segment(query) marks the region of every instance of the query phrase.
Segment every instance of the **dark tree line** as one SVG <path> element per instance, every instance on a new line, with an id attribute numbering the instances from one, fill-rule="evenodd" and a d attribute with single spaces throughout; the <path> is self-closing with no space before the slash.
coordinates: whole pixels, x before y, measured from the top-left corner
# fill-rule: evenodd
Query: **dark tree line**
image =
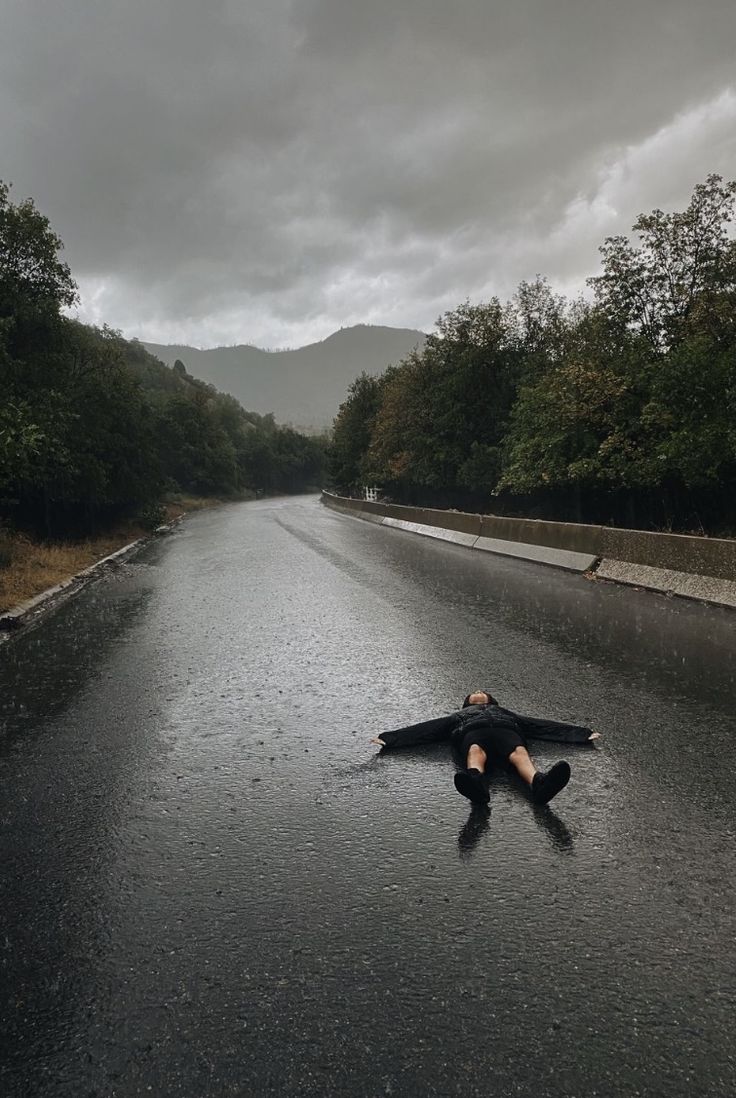
<path id="1" fill-rule="evenodd" d="M 353 383 L 336 419 L 328 461 L 333 486 L 352 493 L 361 485 L 378 484 L 396 501 L 570 520 L 714 532 L 736 530 L 736 245 L 729 232 L 736 200 L 736 186 L 713 174 L 696 187 L 685 212 L 641 215 L 633 226 L 635 242 L 624 236 L 609 237 L 601 248 L 602 272 L 591 280 L 592 300 L 570 302 L 552 292 L 544 278 L 522 284 L 510 303 L 464 304 L 442 317 L 424 347 L 379 377 L 361 376 Z"/>
<path id="2" fill-rule="evenodd" d="M 0 182 L 0 519 L 47 538 L 94 532 L 124 517 L 139 516 L 155 521 L 159 502 L 167 492 L 184 492 L 207 496 L 236 496 L 248 492 L 298 492 L 322 484 L 325 443 L 277 425 L 271 415 L 261 416 L 243 409 L 233 398 L 188 375 L 181 361 L 170 370 L 136 342 L 125 341 L 115 330 L 91 328 L 62 315 L 78 298 L 69 267 L 60 260 L 61 242 L 30 199 L 14 205 L 7 185 Z"/>

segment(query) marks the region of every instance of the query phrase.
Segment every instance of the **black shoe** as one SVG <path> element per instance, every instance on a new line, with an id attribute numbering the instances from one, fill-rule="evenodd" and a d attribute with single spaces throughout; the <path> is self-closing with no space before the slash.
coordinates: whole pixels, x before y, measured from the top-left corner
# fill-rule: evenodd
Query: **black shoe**
<path id="1" fill-rule="evenodd" d="M 569 764 L 564 761 L 559 761 L 547 772 L 539 772 L 534 776 L 531 789 L 534 801 L 538 804 L 546 804 L 564 788 L 569 781 L 571 773 Z"/>
<path id="2" fill-rule="evenodd" d="M 475 804 L 487 804 L 490 799 L 484 775 L 478 769 L 472 768 L 455 773 L 454 782 L 456 790 Z"/>

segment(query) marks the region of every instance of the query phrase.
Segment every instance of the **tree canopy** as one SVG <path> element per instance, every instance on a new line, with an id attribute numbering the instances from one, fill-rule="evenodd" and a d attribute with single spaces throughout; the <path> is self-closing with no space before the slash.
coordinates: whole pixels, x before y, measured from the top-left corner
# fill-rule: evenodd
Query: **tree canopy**
<path id="1" fill-rule="evenodd" d="M 466 303 L 440 317 L 424 348 L 389 369 L 381 378 L 360 378 L 350 390 L 335 422 L 329 465 L 335 486 L 351 492 L 368 482 L 380 484 L 388 496 L 401 501 L 590 521 L 611 521 L 687 529 L 735 530 L 736 518 L 736 245 L 732 233 L 736 185 L 712 174 L 697 186 L 683 212 L 641 214 L 633 225 L 632 236 L 611 236 L 601 245 L 602 272 L 589 280 L 593 300 L 566 301 L 541 277 L 522 283 L 511 302 Z M 349 462 L 338 456 L 347 446 Z"/>
<path id="2" fill-rule="evenodd" d="M 237 400 L 190 376 L 179 359 L 171 370 L 134 341 L 130 342 L 111 329 L 86 326 L 63 314 L 76 300 L 76 288 L 67 265 L 60 260 L 61 242 L 30 199 L 13 205 L 7 184 L 0 185 L 0 519 L 49 538 L 91 531 L 152 508 L 167 490 L 213 496 L 237 496 L 245 492 L 295 492 L 321 485 L 325 440 L 305 437 L 241 407 Z"/>

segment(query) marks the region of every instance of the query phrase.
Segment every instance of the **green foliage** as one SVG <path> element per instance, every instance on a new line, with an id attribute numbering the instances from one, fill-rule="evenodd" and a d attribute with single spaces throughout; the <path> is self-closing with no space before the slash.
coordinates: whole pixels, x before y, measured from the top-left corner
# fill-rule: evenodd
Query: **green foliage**
<path id="1" fill-rule="evenodd" d="M 715 348 L 707 337 L 699 334 L 680 344 L 652 376 L 649 398 L 642 410 L 642 420 L 646 425 L 652 442 L 653 460 L 659 478 L 678 479 L 687 487 L 700 488 L 728 481 L 736 465 L 736 344 L 726 348 Z"/>
<path id="2" fill-rule="evenodd" d="M 206 399 L 199 398 L 196 391 L 175 397 L 168 402 L 158 422 L 160 449 L 164 475 L 175 481 L 182 489 L 201 495 L 232 494 L 237 488 L 237 472 L 234 446 L 231 440 L 218 422 L 212 407 Z"/>
<path id="3" fill-rule="evenodd" d="M 733 308 L 736 301 L 736 243 L 728 236 L 728 227 L 733 218 L 736 199 L 736 182 L 723 183 L 722 177 L 713 174 L 696 187 L 686 211 L 667 214 L 658 209 L 639 217 L 633 227 L 642 244 L 636 249 L 625 235 L 607 238 L 600 250 L 603 258 L 603 274 L 589 280 L 595 291 L 597 300 L 608 317 L 641 333 L 656 351 L 665 352 L 693 334 L 704 331 L 714 338 L 732 339 L 733 335 Z"/>
<path id="4" fill-rule="evenodd" d="M 504 442 L 503 471 L 496 489 L 519 493 L 576 486 L 630 487 L 642 482 L 641 460 L 643 439 L 640 412 L 650 370 L 650 350 L 642 339 L 622 333 L 598 311 L 580 309 L 559 355 L 520 388 Z"/>
<path id="5" fill-rule="evenodd" d="M 521 362 L 521 373 L 524 380 L 529 381 L 544 373 L 554 364 L 559 362 L 573 339 L 577 321 L 582 321 L 587 315 L 587 307 L 582 301 L 570 306 L 563 296 L 555 294 L 545 279 L 538 275 L 533 282 L 522 281 L 508 309 L 509 321 L 514 328 L 516 344 Z"/>
<path id="6" fill-rule="evenodd" d="M 374 414 L 373 426 L 369 439 L 360 439 L 363 447 L 358 467 L 366 472 L 365 482 L 402 486 L 418 480 L 418 454 L 422 439 L 431 432 L 431 413 L 424 399 L 428 371 L 425 367 L 425 356 L 415 351 L 397 366 L 389 369 L 380 382 L 376 381 L 376 394 L 379 399 L 377 410 Z"/>
<path id="7" fill-rule="evenodd" d="M 297 492 L 306 488 L 321 486 L 324 468 L 324 441 L 318 438 L 304 436 L 290 428 L 282 427 L 276 432 L 274 443 L 276 479 L 279 489 L 286 492 Z"/>
<path id="8" fill-rule="evenodd" d="M 520 365 L 512 314 L 495 299 L 486 305 L 474 306 L 466 303 L 438 319 L 438 334 L 429 336 L 423 351 L 415 353 L 387 374 L 378 390 L 382 401 L 375 422 L 365 464 L 380 482 L 436 488 L 481 487 L 490 492 L 500 473 L 500 446 L 518 385 Z"/>
<path id="9" fill-rule="evenodd" d="M 152 532 L 165 523 L 166 517 L 164 506 L 157 502 L 153 502 L 148 504 L 139 511 L 136 517 L 139 524 L 146 531 Z"/>
<path id="10" fill-rule="evenodd" d="M 10 201 L 10 186 L 0 180 L 0 319 L 13 323 L 26 321 L 35 314 L 51 313 L 56 314 L 61 306 L 70 306 L 76 301 L 76 288 L 67 265 L 59 261 L 58 254 L 62 246 L 58 237 L 52 232 L 47 218 L 41 215 L 30 198 L 16 205 Z"/>
<path id="11" fill-rule="evenodd" d="M 77 293 L 67 266 L 58 260 L 61 243 L 30 199 L 13 206 L 8 187 L 0 183 L 0 393 L 0 515 L 33 532 L 52 537 L 92 531 L 123 516 L 138 516 L 144 523 L 159 525 L 162 517 L 158 502 L 165 487 L 204 495 L 235 496 L 249 486 L 261 491 L 298 491 L 321 484 L 325 440 L 307 439 L 274 423 L 273 416 L 261 416 L 243 409 L 236 400 L 189 376 L 180 361 L 171 370 L 148 353 L 140 343 L 125 341 L 118 331 L 88 327 L 64 317 L 60 309 L 73 303 Z"/>
<path id="12" fill-rule="evenodd" d="M 14 206 L 7 185 L 0 186 L 0 518 L 49 536 L 94 529 L 125 515 L 136 515 L 158 526 L 163 489 L 232 497 L 245 492 L 293 492 L 318 487 L 326 476 L 342 491 L 375 482 L 404 499 L 508 503 L 532 498 L 538 511 L 574 495 L 578 517 L 615 509 L 610 501 L 634 501 L 670 516 L 698 511 L 707 499 L 715 525 L 736 514 L 736 247 L 728 231 L 736 201 L 736 186 L 712 174 L 696 188 L 685 212 L 641 215 L 633 227 L 639 245 L 620 235 L 602 245 L 602 273 L 592 281 L 595 304 L 565 302 L 540 278 L 521 284 L 511 303 L 464 304 L 442 316 L 424 346 L 377 378 L 362 373 L 351 386 L 336 418 L 331 439 L 308 438 L 255 413 L 190 375 L 179 359 L 171 369 L 110 328 L 90 328 L 62 316 L 77 294 L 69 269 L 59 258 L 61 243 L 30 199 Z"/>
<path id="13" fill-rule="evenodd" d="M 90 529 L 110 515 L 127 513 L 157 494 L 160 481 L 155 452 L 152 417 L 136 381 L 122 363 L 116 342 L 105 333 L 69 320 L 59 320 L 57 345 L 51 355 L 6 363 L 1 371 L 4 388 L 13 395 L 3 414 L 3 426 L 0 430 L 0 497 L 16 500 L 14 512 L 20 521 L 46 534 L 64 533 L 78 525 Z"/>
<path id="14" fill-rule="evenodd" d="M 0 530 L 0 569 L 9 567 L 14 558 L 14 541 Z"/>
<path id="15" fill-rule="evenodd" d="M 14 403 L 10 401 L 0 408 L 0 484 L 8 485 L 15 481 L 29 477 L 34 463 L 46 441 L 46 435 L 38 422 L 39 416 L 33 413 L 27 401 L 19 400 Z"/>
<path id="16" fill-rule="evenodd" d="M 375 417 L 381 401 L 381 384 L 377 379 L 364 372 L 350 385 L 346 400 L 341 404 L 334 423 L 329 454 L 328 470 L 330 481 L 333 485 L 344 490 L 349 490 L 365 482 L 367 474 L 366 459 L 372 435 Z"/>
<path id="17" fill-rule="evenodd" d="M 707 506 L 713 527 L 736 523 L 736 244 L 729 232 L 736 201 L 736 184 L 712 175 L 696 187 L 685 212 L 641 215 L 633 226 L 639 245 L 622 236 L 608 238 L 602 247 L 602 273 L 592 281 L 595 303 L 566 302 L 541 278 L 522 283 L 510 304 L 463 305 L 442 317 L 425 346 L 378 378 L 358 378 L 336 420 L 329 461 L 337 484 L 380 483 L 386 492 L 411 503 L 472 501 L 475 506 L 524 510 L 562 517 L 554 511 L 574 500 L 574 517 L 596 521 L 615 513 L 630 522 L 638 512 L 645 522 L 700 521 L 700 510 Z"/>

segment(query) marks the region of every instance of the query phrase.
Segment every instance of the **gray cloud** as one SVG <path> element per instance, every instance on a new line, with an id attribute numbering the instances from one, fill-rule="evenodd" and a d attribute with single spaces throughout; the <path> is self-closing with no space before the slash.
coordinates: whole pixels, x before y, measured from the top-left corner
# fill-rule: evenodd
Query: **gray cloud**
<path id="1" fill-rule="evenodd" d="M 626 230 L 640 209 L 685 203 L 694 184 L 711 171 L 734 175 L 736 100 L 731 88 L 736 10 L 730 0 L 707 0 L 697 8 L 683 0 L 556 0 L 457 0 L 373 0 L 371 5 L 343 0 L 147 1 L 108 5 L 88 0 L 2 0 L 4 34 L 0 38 L 0 135 L 3 178 L 15 181 L 17 195 L 32 194 L 66 243 L 66 256 L 82 288 L 82 315 L 154 341 L 231 342 L 296 345 L 357 321 L 429 327 L 438 313 L 463 299 L 510 293 L 520 279 L 540 272 L 573 293 L 597 265 L 597 246 L 605 234 Z"/>

